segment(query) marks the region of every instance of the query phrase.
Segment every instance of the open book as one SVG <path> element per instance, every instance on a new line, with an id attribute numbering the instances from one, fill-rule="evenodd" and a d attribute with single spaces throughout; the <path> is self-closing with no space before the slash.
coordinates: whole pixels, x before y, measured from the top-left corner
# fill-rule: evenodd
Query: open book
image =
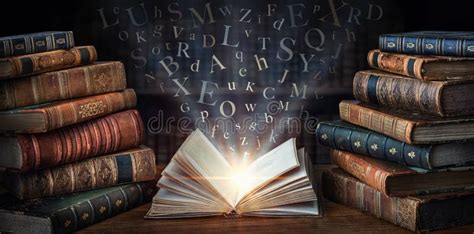
<path id="1" fill-rule="evenodd" d="M 200 130 L 196 130 L 189 136 L 178 150 L 162 173 L 162 177 L 158 182 L 159 190 L 153 199 L 153 203 L 145 218 L 178 218 L 223 215 L 233 217 L 242 215 L 255 216 L 320 216 L 320 211 L 317 196 L 311 180 L 310 163 L 302 149 L 296 152 L 295 139 L 291 139 L 282 144 L 248 164 L 231 165 L 228 161 Z"/>

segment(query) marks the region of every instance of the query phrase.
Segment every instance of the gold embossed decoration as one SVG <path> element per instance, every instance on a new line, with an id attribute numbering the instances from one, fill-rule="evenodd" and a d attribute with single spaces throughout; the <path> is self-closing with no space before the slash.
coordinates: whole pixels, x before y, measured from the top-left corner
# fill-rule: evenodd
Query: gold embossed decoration
<path id="1" fill-rule="evenodd" d="M 67 228 L 71 225 L 72 221 L 68 219 L 64 222 L 64 227 Z"/>
<path id="2" fill-rule="evenodd" d="M 76 59 L 75 60 L 75 55 L 72 53 L 68 51 L 64 51 L 66 52 L 63 52 L 61 56 L 60 56 L 62 60 L 63 65 L 69 65 L 74 64 L 74 63 Z"/>
<path id="3" fill-rule="evenodd" d="M 106 75 L 103 71 L 96 75 L 98 76 L 93 77 L 94 86 L 96 90 L 96 91 L 105 92 L 109 90 L 110 88 L 110 84 L 114 83 L 113 82 L 112 76 Z"/>
<path id="4" fill-rule="evenodd" d="M 123 201 L 120 199 L 119 199 L 115 201 L 115 205 L 116 207 L 120 207 L 122 205 Z"/>
<path id="5" fill-rule="evenodd" d="M 85 118 L 97 115 L 105 112 L 107 106 L 102 102 L 104 101 L 99 101 L 95 102 L 84 104 L 79 107 L 80 111 L 79 110 L 79 115 L 81 118 Z"/>
<path id="6" fill-rule="evenodd" d="M 87 213 L 83 213 L 81 217 L 82 220 L 87 220 L 89 216 L 89 214 Z"/>
<path id="7" fill-rule="evenodd" d="M 377 144 L 373 144 L 372 146 L 371 144 L 371 149 L 375 151 L 377 151 L 378 147 L 378 145 Z"/>
<path id="8" fill-rule="evenodd" d="M 101 206 L 99 209 L 99 213 L 102 214 L 108 209 L 104 206 Z"/>
<path id="9" fill-rule="evenodd" d="M 100 186 L 104 186 L 111 185 L 116 183 L 115 180 L 116 177 L 113 172 L 114 164 L 114 160 L 109 158 L 107 159 L 104 158 L 103 160 L 96 160 L 95 164 L 96 164 L 97 181 L 97 185 Z"/>
<path id="10" fill-rule="evenodd" d="M 356 148 L 360 148 L 361 146 L 361 142 L 360 141 L 356 141 L 354 144 L 354 145 Z"/>
<path id="11" fill-rule="evenodd" d="M 40 56 L 38 60 L 39 68 L 40 70 L 45 69 L 51 68 L 54 62 L 54 59 L 50 56 Z"/>
<path id="12" fill-rule="evenodd" d="M 327 140 L 328 139 L 328 135 L 325 133 L 321 135 L 321 137 L 323 140 Z"/>
<path id="13" fill-rule="evenodd" d="M 389 151 L 390 154 L 395 155 L 397 152 L 396 148 L 390 148 Z"/>

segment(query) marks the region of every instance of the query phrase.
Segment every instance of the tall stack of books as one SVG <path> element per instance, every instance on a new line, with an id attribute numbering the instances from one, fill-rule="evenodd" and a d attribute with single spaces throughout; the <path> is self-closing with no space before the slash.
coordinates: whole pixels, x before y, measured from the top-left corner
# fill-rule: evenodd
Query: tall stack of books
<path id="1" fill-rule="evenodd" d="M 123 64 L 119 62 L 96 62 L 97 54 L 94 46 L 82 46 L 74 47 L 73 32 L 46 32 L 40 33 L 0 38 L 0 149 L 0 166 L 3 170 L 3 185 L 10 194 L 0 194 L 0 231 L 17 233 L 71 232 L 100 221 L 150 200 L 156 191 L 155 186 L 157 175 L 154 151 L 142 145 L 144 141 L 144 127 L 139 113 L 134 109 L 136 105 L 136 96 L 133 89 L 126 89 L 126 78 Z"/>
<path id="2" fill-rule="evenodd" d="M 472 190 L 474 183 L 474 142 L 474 88 L 474 33 L 430 32 L 417 32 L 385 35 L 381 35 L 379 43 L 380 50 L 369 51 L 368 63 L 374 70 L 356 72 L 353 83 L 353 93 L 357 101 L 344 100 L 339 104 L 341 121 L 321 122 L 317 130 L 317 138 L 321 144 L 331 147 L 331 159 L 338 167 L 323 174 L 323 188 L 325 197 L 333 201 L 352 207 L 413 231 L 440 229 L 474 222 L 474 194 Z"/>

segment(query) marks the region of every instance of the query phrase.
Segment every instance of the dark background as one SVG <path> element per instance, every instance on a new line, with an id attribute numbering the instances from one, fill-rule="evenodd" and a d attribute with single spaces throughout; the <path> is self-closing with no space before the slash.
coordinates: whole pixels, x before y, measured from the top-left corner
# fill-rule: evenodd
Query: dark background
<path id="1" fill-rule="evenodd" d="M 75 10 L 78 8 L 78 4 L 86 4 L 88 0 L 60 1 L 42 1 L 20 0 L 4 1 L 0 10 L 0 36 L 3 36 L 35 32 L 51 30 L 73 30 L 75 22 L 73 18 Z M 465 0 L 443 0 L 439 1 L 427 0 L 396 0 L 404 10 L 406 21 L 404 24 L 406 31 L 425 30 L 457 30 L 470 31 L 474 30 L 474 20 L 472 20 L 474 3 L 473 1 Z"/>
<path id="2" fill-rule="evenodd" d="M 88 23 L 92 21 L 87 14 L 81 14 L 79 10 L 94 4 L 94 0 L 50 1 L 35 1 L 17 0 L 5 2 L 0 10 L 0 36 L 5 36 L 44 31 L 54 31 L 84 29 L 88 28 Z M 406 31 L 433 30 L 474 31 L 474 20 L 472 20 L 474 1 L 468 1 L 453 0 L 447 1 L 418 0 L 384 0 L 400 7 L 400 17 L 393 23 L 399 26 L 391 28 L 402 28 Z M 154 148 L 160 162 L 166 162 L 180 144 L 171 139 L 162 139 L 154 140 L 155 136 L 147 138 L 147 145 Z M 343 96 L 332 96 L 327 98 L 325 102 L 321 103 L 323 107 L 314 109 L 324 110 L 329 113 L 317 112 L 318 117 L 324 114 L 330 118 L 337 115 L 337 103 L 342 99 L 350 98 L 350 94 Z M 146 120 L 147 114 L 143 107 L 149 108 L 156 100 L 156 96 L 140 96 L 139 101 L 139 109 Z M 76 45 L 82 45 L 91 44 L 87 35 L 76 36 Z M 110 55 L 99 52 L 99 60 L 110 59 Z M 316 162 L 325 163 L 328 158 L 317 156 Z M 163 144 L 167 145 L 168 149 L 161 152 L 165 148 L 157 146 Z M 322 154 L 319 149 L 314 148 L 318 155 Z M 314 144 L 313 138 L 308 138 Z M 107 42 L 108 38 L 101 38 Z M 304 142 L 305 147 L 309 146 Z M 375 42 L 367 44 L 377 44 Z M 102 52 L 107 51 L 102 48 Z M 125 1 L 121 0 L 116 3 Z M 140 110 L 140 102 L 142 107 Z"/>

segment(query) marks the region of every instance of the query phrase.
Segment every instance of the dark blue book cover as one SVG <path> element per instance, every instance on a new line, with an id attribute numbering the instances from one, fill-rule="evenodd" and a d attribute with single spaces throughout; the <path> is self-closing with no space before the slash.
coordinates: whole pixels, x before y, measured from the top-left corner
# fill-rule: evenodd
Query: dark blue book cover
<path id="1" fill-rule="evenodd" d="M 21 201 L 8 194 L 0 194 L 0 233 L 70 233 L 106 219 L 133 208 L 151 200 L 156 191 L 155 181 L 144 182 L 99 189 L 57 197 Z"/>
<path id="2" fill-rule="evenodd" d="M 429 170 L 457 166 L 471 165 L 474 161 L 473 153 L 474 147 L 474 142 L 457 142 L 442 144 L 426 145 L 428 144 L 408 144 L 381 134 L 340 120 L 328 122 L 319 122 L 316 132 L 317 141 L 321 144 L 332 148 L 393 162 L 411 167 L 423 168 Z"/>
<path id="3" fill-rule="evenodd" d="M 474 32 L 439 31 L 419 31 L 417 32 L 411 32 L 391 34 L 384 34 L 379 36 L 379 49 L 386 52 L 391 52 L 407 54 L 432 55 L 451 56 L 474 57 Z"/>
<path id="4" fill-rule="evenodd" d="M 50 32 L 43 32 L 28 34 L 19 35 L 4 37 L 0 37 L 0 57 L 6 57 L 29 54 L 49 51 L 61 49 L 68 49 L 74 47 L 74 39 L 72 31 L 52 31 Z"/>

